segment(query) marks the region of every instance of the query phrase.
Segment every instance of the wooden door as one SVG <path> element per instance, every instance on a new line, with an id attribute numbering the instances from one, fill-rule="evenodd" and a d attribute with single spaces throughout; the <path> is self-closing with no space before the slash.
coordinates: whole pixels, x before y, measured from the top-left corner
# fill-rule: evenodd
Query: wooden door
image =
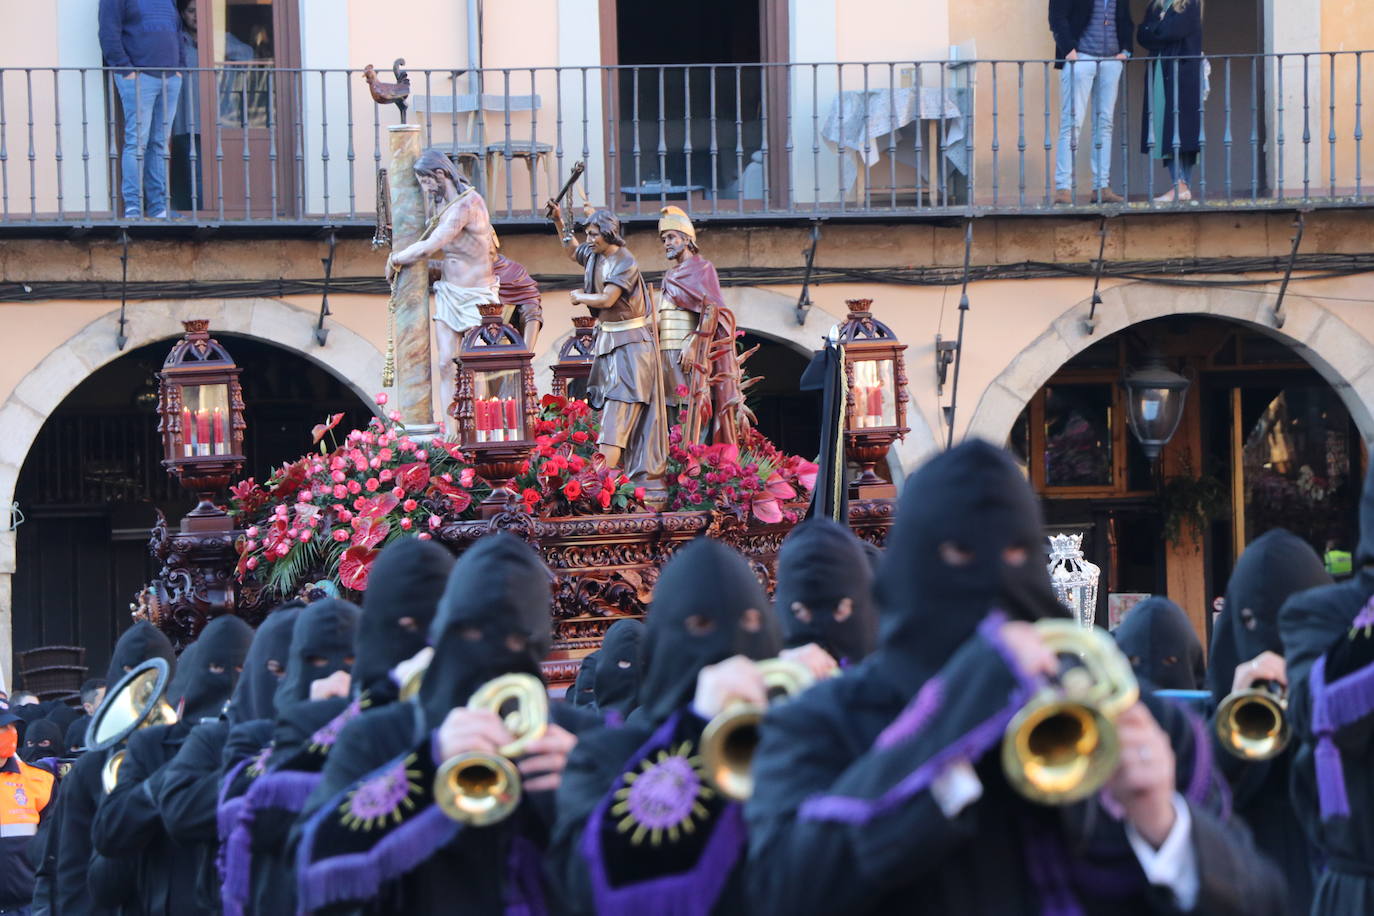
<path id="1" fill-rule="evenodd" d="M 294 170 L 296 146 L 303 143 L 299 104 L 302 91 L 299 57 L 297 4 L 283 0 L 197 0 L 200 10 L 198 25 L 199 66 L 215 72 L 202 72 L 198 79 L 201 120 L 201 170 L 204 180 L 203 208 L 209 215 L 235 219 L 299 216 L 295 190 L 299 179 Z"/>

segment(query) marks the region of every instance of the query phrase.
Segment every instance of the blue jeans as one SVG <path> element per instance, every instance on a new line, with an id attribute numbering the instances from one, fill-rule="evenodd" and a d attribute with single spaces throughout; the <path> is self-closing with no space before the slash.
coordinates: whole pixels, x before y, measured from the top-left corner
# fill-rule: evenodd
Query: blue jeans
<path id="1" fill-rule="evenodd" d="M 123 208 L 125 218 L 160 217 L 167 213 L 168 134 L 177 106 L 182 77 L 178 74 L 159 77 L 141 73 L 113 77 L 124 113 L 124 131 L 121 163 Z"/>
<path id="2" fill-rule="evenodd" d="M 1094 189 L 1106 188 L 1110 182 L 1113 124 L 1119 82 L 1123 71 L 1123 62 L 1114 58 L 1102 58 L 1080 53 L 1075 61 L 1066 61 L 1060 77 L 1061 116 L 1056 161 L 1055 187 L 1060 190 L 1069 190 L 1073 184 L 1075 149 L 1080 148 L 1079 133 L 1090 106 L 1093 113 L 1092 134 L 1089 142 Z"/>

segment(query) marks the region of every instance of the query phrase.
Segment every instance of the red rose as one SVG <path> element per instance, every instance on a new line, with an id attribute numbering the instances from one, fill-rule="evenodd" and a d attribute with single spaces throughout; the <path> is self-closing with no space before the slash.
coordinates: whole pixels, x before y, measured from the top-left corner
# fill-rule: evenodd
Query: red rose
<path id="1" fill-rule="evenodd" d="M 636 487 L 633 493 L 634 499 L 641 502 L 645 499 L 646 491 L 644 487 Z"/>
<path id="2" fill-rule="evenodd" d="M 526 504 L 531 506 L 536 505 L 543 500 L 538 491 L 531 488 L 526 488 L 522 494 L 522 499 Z"/>
<path id="3" fill-rule="evenodd" d="M 403 510 L 408 513 L 415 511 L 419 504 L 413 499 L 406 499 L 402 505 Z"/>
<path id="4" fill-rule="evenodd" d="M 574 479 L 568 482 L 562 489 L 563 494 L 571 501 L 577 500 L 582 495 L 582 485 L 578 480 Z"/>
<path id="5" fill-rule="evenodd" d="M 581 430 L 577 430 L 572 433 L 571 437 L 573 441 L 579 444 L 587 442 L 589 438 L 589 436 L 587 432 Z"/>
<path id="6" fill-rule="evenodd" d="M 611 491 L 604 487 L 598 495 L 598 500 L 603 510 L 609 508 L 611 503 Z"/>

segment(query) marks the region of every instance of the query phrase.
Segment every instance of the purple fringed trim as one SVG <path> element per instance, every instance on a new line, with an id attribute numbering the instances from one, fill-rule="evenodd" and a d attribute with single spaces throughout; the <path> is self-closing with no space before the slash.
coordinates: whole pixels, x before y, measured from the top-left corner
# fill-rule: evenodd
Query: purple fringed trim
<path id="1" fill-rule="evenodd" d="M 283 770 L 266 774 L 253 783 L 246 796 L 246 807 L 253 812 L 267 808 L 276 808 L 298 813 L 303 809 L 310 795 L 323 778 L 323 773 Z"/>
<path id="2" fill-rule="evenodd" d="M 343 796 L 337 796 L 310 818 L 303 834 L 297 866 L 298 911 L 305 914 L 335 904 L 351 901 L 366 901 L 376 896 L 384 883 L 412 871 L 453 840 L 462 826 L 449 818 L 437 805 L 430 805 L 423 812 L 390 831 L 367 851 L 337 856 L 314 862 L 306 862 L 319 825 L 325 817 L 338 811 L 336 802 Z"/>
<path id="3" fill-rule="evenodd" d="M 543 881 L 542 856 L 535 844 L 523 835 L 516 835 L 513 839 L 508 853 L 505 888 L 504 916 L 544 916 L 548 911 L 545 901 Z"/>
<path id="4" fill-rule="evenodd" d="M 977 629 L 977 633 L 995 649 L 1008 669 L 1013 675 L 1028 697 L 1042 683 L 1038 677 L 1023 673 L 1015 656 L 1002 638 L 1000 632 L 1001 626 L 1007 622 L 1007 615 L 998 609 L 988 613 Z"/>
<path id="5" fill-rule="evenodd" d="M 1042 916 L 1083 916 L 1083 911 L 1070 885 L 1064 853 L 1058 837 L 1041 832 L 1029 838 L 1025 845 L 1026 866 L 1040 901 Z"/>
<path id="6" fill-rule="evenodd" d="M 658 916 L 707 916 L 712 910 L 729 877 L 745 849 L 746 830 L 740 805 L 731 802 L 723 808 L 711 828 L 711 833 L 696 864 L 688 871 L 620 887 L 610 886 L 601 849 L 601 831 L 614 794 L 624 783 L 623 774 L 610 787 L 589 818 L 582 837 L 581 852 L 589 867 L 597 913 L 601 916 L 642 916 L 645 912 Z M 632 767 L 653 750 L 668 743 L 677 728 L 679 713 L 668 718 L 625 763 Z"/>
<path id="7" fill-rule="evenodd" d="M 1309 677 L 1312 702 L 1312 729 L 1317 741 L 1314 757 L 1321 817 L 1325 819 L 1340 816 L 1349 817 L 1350 811 L 1340 751 L 1333 740 L 1335 732 L 1360 720 L 1374 711 L 1374 666 L 1369 666 L 1354 672 L 1328 685 L 1325 678 L 1326 655 L 1322 655 L 1312 666 Z"/>
<path id="8" fill-rule="evenodd" d="M 914 698 L 906 707 L 878 736 L 874 743 L 875 747 L 884 750 L 918 735 L 938 710 L 942 699 L 943 683 L 939 677 L 933 677 L 925 683 Z"/>
<path id="9" fill-rule="evenodd" d="M 221 901 L 225 916 L 241 916 L 250 891 L 251 839 L 247 824 L 241 823 L 245 813 L 244 796 L 226 798 L 226 794 L 235 781 L 254 758 L 250 755 L 238 763 L 222 779 L 217 810 L 217 830 L 220 842 L 217 864 L 221 880 Z"/>

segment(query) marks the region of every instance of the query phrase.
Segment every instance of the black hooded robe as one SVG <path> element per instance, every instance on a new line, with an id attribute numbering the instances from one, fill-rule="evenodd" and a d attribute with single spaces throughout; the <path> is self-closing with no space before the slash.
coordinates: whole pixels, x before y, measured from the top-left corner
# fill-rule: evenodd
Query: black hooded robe
<path id="1" fill-rule="evenodd" d="M 1113 634 L 1120 649 L 1130 662 L 1137 678 L 1156 690 L 1181 690 L 1194 691 L 1202 689 L 1206 680 L 1206 662 L 1203 647 L 1187 616 L 1177 604 L 1162 596 L 1151 596 L 1133 607 Z"/>
<path id="2" fill-rule="evenodd" d="M 627 619 L 617 621 L 608 628 L 597 656 L 592 680 L 593 694 L 593 708 L 604 717 L 613 717 L 622 723 L 636 708 L 643 674 L 642 645 L 646 627 L 640 620 Z"/>
<path id="3" fill-rule="evenodd" d="M 208 622 L 198 639 L 183 654 L 176 681 L 169 693 L 180 698 L 181 718 L 175 725 L 143 728 L 130 737 L 116 788 L 101 800 L 92 825 L 92 840 L 97 853 L 120 860 L 137 874 L 136 892 L 127 910 L 151 916 L 200 912 L 195 904 L 197 865 L 194 850 L 182 846 L 168 835 L 158 807 L 166 764 L 174 757 L 194 727 L 206 719 L 215 720 L 230 697 L 252 639 L 252 627 L 235 615 L 224 615 Z"/>
<path id="4" fill-rule="evenodd" d="M 573 706 L 595 709 L 596 704 L 595 695 L 595 685 L 596 669 L 599 653 L 595 651 L 582 658 L 573 686 L 566 691 L 565 700 Z"/>
<path id="5" fill-rule="evenodd" d="M 1039 913 L 1048 911 L 1123 914 L 1175 911 L 1172 891 L 1150 885 L 1121 824 L 1095 799 L 1060 807 L 1033 806 L 1014 793 L 1003 775 L 998 749 L 1005 726 L 1037 684 L 1021 676 L 999 636 L 1003 615 L 1026 621 L 1067 615 L 1050 590 L 1042 557 L 1043 533 L 1037 501 L 1013 462 L 999 449 L 972 441 L 933 459 L 908 482 L 879 577 L 883 645 L 861 665 L 769 713 L 754 762 L 755 792 L 747 806 L 752 913 Z M 1207 809 L 1215 784 L 1208 762 L 1210 745 L 1180 709 L 1146 698 L 1148 707 L 1173 741 L 1180 794 L 1187 800 L 1199 886 L 1197 913 L 1279 913 L 1280 875 Z M 948 782 L 940 795 L 951 808 L 948 817 L 931 787 L 937 779 L 954 781 L 949 765 L 960 761 L 972 765 L 980 792 L 951 803 Z"/>
<path id="6" fill-rule="evenodd" d="M 584 737 L 570 756 L 558 794 L 558 818 L 549 855 L 551 873 L 561 888 L 561 902 L 570 913 L 618 916 L 651 912 L 668 916 L 699 916 L 748 912 L 742 864 L 746 848 L 742 807 L 707 784 L 700 761 L 700 740 L 707 723 L 692 707 L 700 670 L 739 654 L 759 661 L 777 655 L 782 640 L 767 597 L 746 560 L 730 547 L 702 537 L 679 550 L 666 566 L 656 586 L 643 646 L 645 670 L 639 708 L 626 726 L 599 729 Z"/>
<path id="7" fill-rule="evenodd" d="M 356 703 L 337 697 L 314 701 L 309 699 L 311 683 L 340 671 L 351 672 L 360 610 L 352 603 L 339 599 L 323 599 L 303 608 L 294 624 L 286 672 L 274 694 L 275 717 L 270 747 L 244 759 L 224 775 L 219 806 L 219 821 L 224 839 L 221 899 L 225 913 L 290 914 L 294 912 L 292 865 L 284 854 L 285 837 L 318 777 L 324 755 L 336 734 L 332 723 L 341 716 L 356 714 Z"/>
<path id="8" fill-rule="evenodd" d="M 1267 651 L 1284 654 L 1278 621 L 1280 607 L 1293 594 L 1332 582 L 1320 557 L 1310 545 L 1285 529 L 1272 529 L 1250 543 L 1238 561 L 1227 586 L 1221 619 L 1228 623 L 1224 631 L 1215 627 L 1209 682 L 1217 705 L 1231 692 L 1236 667 Z M 1283 869 L 1288 885 L 1289 912 L 1304 913 L 1310 909 L 1316 873 L 1316 855 L 1289 800 L 1290 768 L 1298 745 L 1291 740 L 1288 748 L 1268 761 L 1244 761 L 1225 751 L 1218 741 L 1216 757 L 1232 788 L 1235 813 L 1248 824 L 1258 848 Z M 1230 647 L 1221 646 L 1223 636 L 1230 638 Z"/>
<path id="9" fill-rule="evenodd" d="M 216 857 L 218 852 L 217 807 L 224 750 L 231 730 L 238 724 L 271 718 L 273 711 L 272 698 L 280 677 L 268 664 L 274 663 L 285 669 L 294 624 L 299 604 L 276 609 L 258 626 L 225 717 L 195 726 L 173 760 L 167 764 L 158 803 L 164 826 L 172 840 L 190 850 L 197 865 L 196 905 L 204 912 L 217 912 L 221 908 Z"/>
<path id="10" fill-rule="evenodd" d="M 475 689 L 498 675 L 520 672 L 536 675 L 551 643 L 551 574 L 531 548 L 507 533 L 485 536 L 465 552 L 454 567 L 430 631 L 435 653 L 415 702 L 398 703 L 364 715 L 346 725 L 325 767 L 324 781 L 293 834 L 301 912 L 458 913 L 542 912 L 547 903 L 540 857 L 553 819 L 551 792 L 525 793 L 512 816 L 485 827 L 466 826 L 449 819 L 433 801 L 432 788 L 436 770 L 435 733 L 451 710 L 465 704 Z M 550 720 L 575 733 L 587 720 L 567 703 L 550 704 Z M 514 636 L 525 646 L 517 651 L 507 643 Z"/>
<path id="11" fill-rule="evenodd" d="M 788 534 L 779 550 L 774 605 L 789 649 L 814 643 L 832 656 L 841 668 L 860 662 L 875 649 L 878 636 L 878 616 L 872 600 L 873 570 L 865 545 L 846 527 L 826 518 L 816 517 L 803 522 Z"/>
<path id="12" fill-rule="evenodd" d="M 91 827 L 98 803 L 103 795 L 100 774 L 109 751 L 84 753 L 64 779 L 56 801 L 56 830 L 48 844 L 54 847 L 39 870 L 39 887 L 35 894 L 43 893 L 45 869 L 51 869 L 53 910 L 65 916 L 103 916 L 114 911 L 98 902 L 88 888 L 88 875 L 94 883 L 102 873 L 117 872 L 103 857 L 92 853 Z M 122 634 L 115 645 L 106 681 L 112 688 L 130 669 L 156 656 L 175 666 L 175 653 L 168 638 L 151 623 L 140 621 Z"/>
<path id="13" fill-rule="evenodd" d="M 1318 916 L 1374 912 L 1374 772 L 1369 767 L 1374 753 L 1374 647 L 1367 624 L 1374 616 L 1370 608 L 1374 593 L 1374 470 L 1371 466 L 1360 501 L 1361 536 L 1355 559 L 1356 572 L 1349 580 L 1293 595 L 1278 614 L 1289 680 L 1289 714 L 1298 748 L 1292 760 L 1291 801 L 1307 834 L 1324 858 L 1325 866 L 1317 881 L 1310 913 Z M 1347 716 L 1333 717 L 1330 730 L 1317 728 L 1312 677 L 1318 673 L 1329 688 L 1342 681 L 1356 693 L 1346 704 Z"/>

